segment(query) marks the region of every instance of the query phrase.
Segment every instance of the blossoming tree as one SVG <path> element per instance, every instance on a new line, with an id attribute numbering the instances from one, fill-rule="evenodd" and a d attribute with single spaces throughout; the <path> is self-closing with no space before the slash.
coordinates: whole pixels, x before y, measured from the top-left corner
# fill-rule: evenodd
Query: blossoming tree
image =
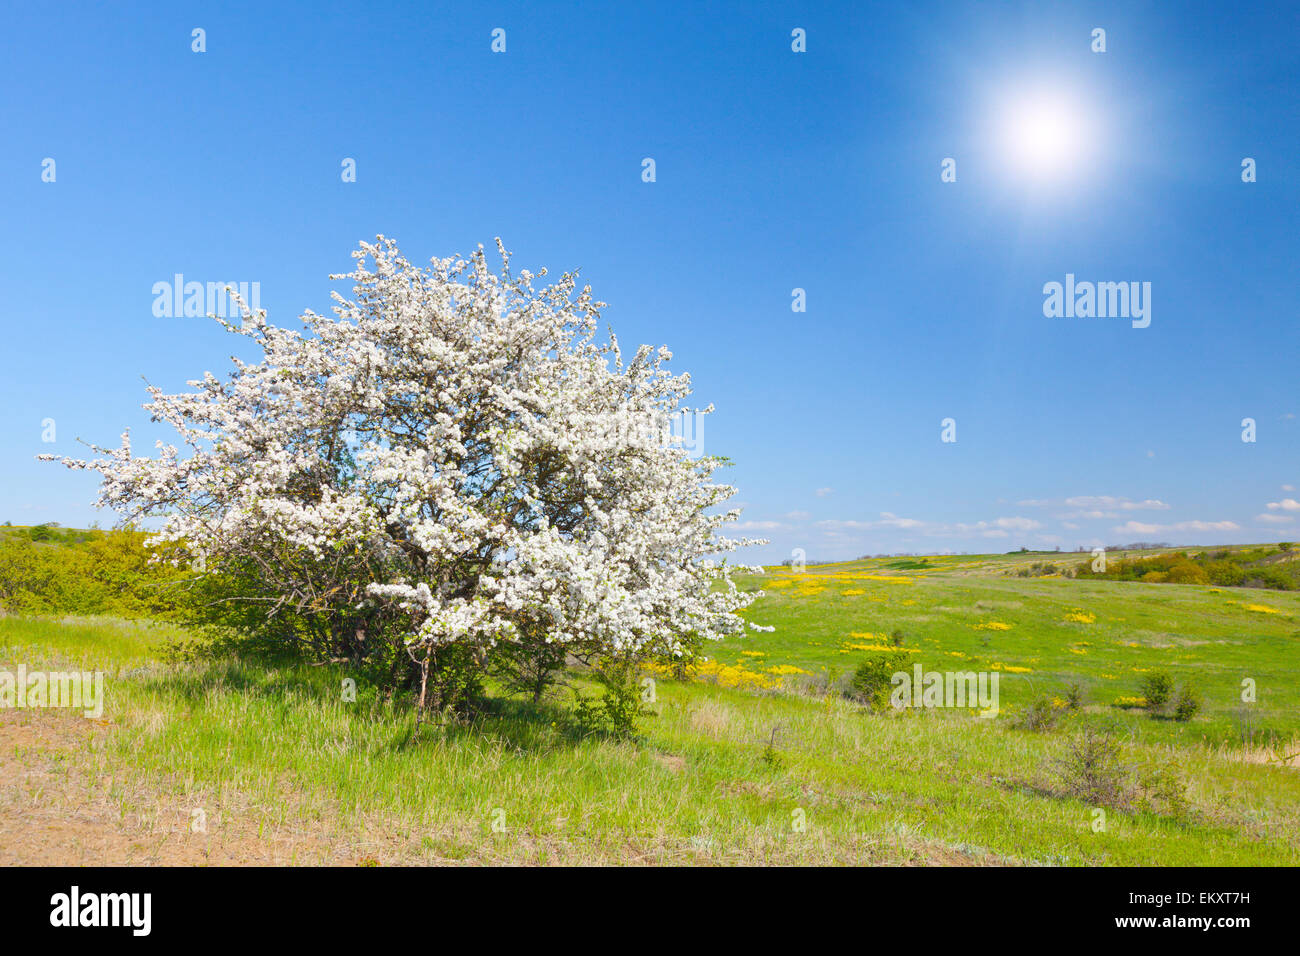
<path id="1" fill-rule="evenodd" d="M 429 676 L 453 651 L 479 667 L 497 642 L 532 642 L 591 655 L 667 654 L 740 630 L 751 596 L 737 589 L 723 554 L 754 541 L 724 538 L 719 530 L 740 513 L 719 508 L 735 489 L 712 481 L 718 458 L 692 458 L 665 426 L 690 394 L 689 376 L 668 373 L 669 351 L 643 346 L 625 363 L 614 335 L 596 340 L 601 304 L 569 274 L 541 288 L 527 270 L 513 277 L 504 247 L 500 272 L 490 270 L 483 251 L 417 268 L 383 237 L 354 251 L 355 267 L 353 299 L 334 293 L 333 318 L 306 312 L 302 333 L 273 326 L 241 304 L 242 322 L 216 320 L 262 348 L 260 363 L 240 362 L 225 381 L 208 372 L 181 395 L 149 387 L 152 418 L 175 428 L 184 451 L 158 441 L 154 457 L 135 456 L 127 433 L 118 449 L 93 448 L 99 459 L 62 461 L 103 475 L 98 503 L 131 520 L 162 519 L 154 542 L 183 547 L 217 584 L 212 602 L 235 609 L 230 620 L 252 629 L 286 624 L 291 638 L 323 656 L 365 660 L 388 651 L 395 679 L 414 683 L 426 707 Z"/>

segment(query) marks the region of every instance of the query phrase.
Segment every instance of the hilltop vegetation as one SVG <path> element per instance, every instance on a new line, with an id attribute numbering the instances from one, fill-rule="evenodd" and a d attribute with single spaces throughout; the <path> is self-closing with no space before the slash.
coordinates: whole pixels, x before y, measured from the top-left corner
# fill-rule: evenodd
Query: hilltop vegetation
<path id="1" fill-rule="evenodd" d="M 1289 541 L 1278 545 L 1234 549 L 1224 548 L 1194 552 L 1186 551 L 1107 561 L 1104 570 L 1094 571 L 1091 562 L 1084 562 L 1077 567 L 1077 576 L 1151 583 L 1190 584 L 1210 584 L 1219 586 L 1293 590 L 1300 588 L 1300 556 Z"/>
<path id="2" fill-rule="evenodd" d="M 183 597 L 177 588 L 186 575 L 168 564 L 152 560 L 155 554 L 143 544 L 148 534 L 135 530 L 65 529 L 50 525 L 0 527 L 0 607 L 10 611 L 43 614 L 114 615 L 122 617 L 175 617 Z"/>

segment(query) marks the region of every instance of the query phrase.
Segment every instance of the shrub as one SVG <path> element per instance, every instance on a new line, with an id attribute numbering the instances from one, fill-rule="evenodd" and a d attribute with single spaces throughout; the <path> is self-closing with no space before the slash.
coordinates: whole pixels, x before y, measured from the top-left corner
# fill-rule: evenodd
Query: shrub
<path id="1" fill-rule="evenodd" d="M 450 713 L 458 717 L 469 717 L 478 711 L 484 696 L 482 681 L 483 672 L 476 648 L 452 644 L 438 649 L 429 659 L 427 684 L 424 688 L 426 707 L 431 710 Z"/>
<path id="2" fill-rule="evenodd" d="M 637 671 L 633 662 L 627 659 L 606 658 L 592 669 L 592 675 L 603 688 L 603 695 L 597 698 L 585 696 L 575 692 L 574 719 L 588 733 L 599 733 L 620 739 L 627 739 L 636 736 L 639 718 L 653 713 L 643 706 L 640 687 L 637 682 Z"/>
<path id="3" fill-rule="evenodd" d="M 1117 740 L 1107 732 L 1088 726 L 1068 742 L 1063 757 L 1056 762 L 1056 767 L 1067 793 L 1096 806 L 1121 807 L 1127 803 L 1126 774 L 1121 762 L 1121 749 Z"/>
<path id="4" fill-rule="evenodd" d="M 671 352 L 646 345 L 626 355 L 612 334 L 600 336 L 602 304 L 570 273 L 542 284 L 544 273 L 514 272 L 500 242 L 501 267 L 494 270 L 482 250 L 416 267 L 384 236 L 354 252 L 351 300 L 338 294 L 332 316 L 304 313 L 302 330 L 278 327 L 240 305 L 240 321 L 217 320 L 260 354 L 221 379 L 210 373 L 177 395 L 150 388 L 150 417 L 175 427 L 181 448 L 158 443 L 158 454 L 136 454 L 128 432 L 117 449 L 92 446 L 95 460 L 38 456 L 102 475 L 99 504 L 163 523 L 158 539 L 174 543 L 208 566 L 201 589 L 212 618 L 255 634 L 265 630 L 313 657 L 390 661 L 403 688 L 418 682 L 420 707 L 441 706 L 427 697 L 430 677 L 448 682 L 448 700 L 464 698 L 461 668 L 486 668 L 491 648 L 540 627 L 577 655 L 669 653 L 691 634 L 710 641 L 741 632 L 754 594 L 735 587 L 736 565 L 717 558 L 754 541 L 722 536 L 739 511 L 718 509 L 736 490 L 715 480 L 725 462 L 668 428 L 678 415 L 712 410 L 688 408 L 690 377 L 670 373 Z"/>
<path id="5" fill-rule="evenodd" d="M 521 633 L 518 641 L 503 640 L 491 651 L 491 672 L 510 692 L 526 694 L 534 703 L 538 703 L 557 686 L 565 667 L 567 652 L 564 644 L 547 639 L 545 632 L 539 628 L 531 628 Z"/>
<path id="6" fill-rule="evenodd" d="M 1078 710 L 1082 705 L 1084 701 L 1084 688 L 1082 683 L 1078 681 L 1068 681 L 1065 687 L 1065 698 L 1068 708 L 1072 710 Z"/>
<path id="7" fill-rule="evenodd" d="M 881 707 L 887 703 L 894 674 L 906 669 L 908 657 L 904 652 L 885 652 L 868 657 L 856 669 L 850 681 L 851 697 L 861 703 L 874 707 Z"/>
<path id="8" fill-rule="evenodd" d="M 1109 561 L 1104 571 L 1093 571 L 1089 563 L 1080 564 L 1075 572 L 1080 576 L 1153 583 L 1184 584 L 1213 584 L 1217 586 L 1242 586 L 1286 590 L 1293 590 L 1300 586 L 1300 569 L 1293 570 L 1292 562 L 1275 560 L 1288 552 L 1280 544 L 1276 550 L 1269 548 L 1242 549 L 1235 551 L 1224 549 L 1209 550 L 1197 553 L 1173 552 L 1145 557 Z"/>
<path id="9" fill-rule="evenodd" d="M 1045 695 L 1039 695 L 1032 699 L 1024 709 L 1018 713 L 1012 721 L 1012 725 L 1020 729 L 1036 732 L 1044 732 L 1054 729 L 1060 718 L 1060 709 L 1055 706 L 1050 698 Z"/>
<path id="10" fill-rule="evenodd" d="M 0 605 L 9 610 L 31 613 L 110 614 L 128 617 L 173 617 L 187 598 L 182 588 L 191 576 L 164 562 L 151 561 L 153 554 L 144 544 L 147 534 L 128 528 L 105 532 L 85 532 L 45 528 L 45 535 L 34 541 L 26 535 L 0 537 Z"/>
<path id="11" fill-rule="evenodd" d="M 1206 562 L 1205 569 L 1210 583 L 1223 587 L 1240 586 L 1246 579 L 1246 570 L 1230 560 L 1219 559 Z"/>
<path id="12" fill-rule="evenodd" d="M 1158 766 L 1144 770 L 1139 774 L 1136 786 L 1132 795 L 1132 800 L 1139 809 L 1175 817 L 1181 817 L 1187 814 L 1190 806 L 1186 793 L 1186 786 L 1174 768 L 1167 766 Z"/>
<path id="13" fill-rule="evenodd" d="M 1209 578 L 1205 570 L 1190 561 L 1182 561 L 1171 568 L 1168 573 L 1166 579 L 1168 583 L 1187 584 L 1204 584 L 1209 582 Z"/>
<path id="14" fill-rule="evenodd" d="M 1166 671 L 1152 671 L 1143 676 L 1140 683 L 1140 694 L 1145 699 L 1147 707 L 1153 711 L 1162 709 L 1170 700 L 1174 687 L 1174 681 Z"/>
<path id="15" fill-rule="evenodd" d="M 1173 710 L 1174 719 L 1181 722 L 1189 721 L 1200 711 L 1202 702 L 1192 686 L 1185 683 L 1179 690 L 1174 701 Z"/>
<path id="16" fill-rule="evenodd" d="M 773 726 L 772 730 L 763 750 L 763 761 L 770 770 L 780 770 L 785 763 L 777 744 L 777 736 L 782 726 L 778 724 Z"/>

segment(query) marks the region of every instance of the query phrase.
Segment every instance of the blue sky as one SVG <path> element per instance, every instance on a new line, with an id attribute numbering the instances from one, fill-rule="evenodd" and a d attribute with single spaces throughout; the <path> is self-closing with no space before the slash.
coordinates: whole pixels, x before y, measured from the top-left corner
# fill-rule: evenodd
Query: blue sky
<path id="1" fill-rule="evenodd" d="M 0 521 L 112 522 L 92 508 L 95 478 L 34 461 L 37 453 L 77 453 L 76 437 L 112 445 L 129 424 L 140 448 L 151 441 L 141 376 L 169 390 L 207 370 L 224 374 L 235 341 L 207 319 L 155 317 L 153 285 L 182 272 L 187 280 L 257 282 L 273 323 L 329 308 L 327 274 L 346 270 L 357 241 L 386 233 L 415 261 L 465 251 L 502 235 L 518 268 L 582 269 L 623 343 L 667 343 L 715 414 L 705 422 L 704 451 L 730 456 L 748 528 L 773 540 L 751 556 L 775 562 L 801 546 L 812 559 L 896 551 L 990 551 L 1150 540 L 1210 543 L 1300 538 L 1297 224 L 1300 184 L 1300 6 L 1285 4 L 984 3 L 879 4 L 528 4 L 225 4 L 8 6 L 3 33 L 0 170 L 4 280 Z M 1151 325 L 1135 329 L 1126 318 L 1046 318 L 1043 287 L 1070 274 L 1087 281 L 1151 282 Z M 357 182 L 341 182 L 341 161 L 356 159 Z M 807 312 L 791 312 L 792 289 L 806 290 Z M 1256 160 L 1257 182 L 1242 182 L 1242 158 Z M 206 53 L 191 52 L 193 28 L 206 30 Z M 807 52 L 791 51 L 792 29 L 806 30 Z M 506 30 L 506 53 L 489 49 L 495 27 Z M 941 182 L 943 159 L 956 159 L 956 182 Z M 956 442 L 940 441 L 943 419 L 956 420 Z M 1256 442 L 1242 442 L 1242 419 L 1256 420 Z M 655 159 L 656 182 L 642 182 L 643 158 Z M 1094 28 L 1106 30 L 1106 52 L 1092 52 Z M 43 159 L 55 159 L 55 182 L 42 182 Z M 55 443 L 41 442 L 45 418 L 56 422 Z"/>

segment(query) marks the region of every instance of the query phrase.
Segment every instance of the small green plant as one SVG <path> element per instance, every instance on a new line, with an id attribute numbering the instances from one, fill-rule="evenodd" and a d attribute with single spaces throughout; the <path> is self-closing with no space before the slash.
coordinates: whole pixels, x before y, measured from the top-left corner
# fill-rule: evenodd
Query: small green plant
<path id="1" fill-rule="evenodd" d="M 783 765 L 783 758 L 777 746 L 777 736 L 781 728 L 781 724 L 773 725 L 770 735 L 763 752 L 763 760 L 768 769 L 779 770 Z"/>
<path id="2" fill-rule="evenodd" d="M 854 672 L 850 682 L 850 698 L 873 707 L 883 707 L 888 699 L 894 674 L 906 669 L 908 656 L 901 652 L 885 652 L 870 657 L 863 661 Z"/>
<path id="3" fill-rule="evenodd" d="M 1067 793 L 1096 806 L 1121 807 L 1128 803 L 1128 789 L 1121 759 L 1122 753 L 1118 741 L 1108 733 L 1088 725 L 1068 742 L 1064 755 L 1055 762 L 1055 767 Z"/>
<path id="4" fill-rule="evenodd" d="M 1173 716 L 1175 720 L 1182 722 L 1190 721 L 1201 710 L 1201 700 L 1194 688 L 1189 684 L 1185 684 L 1180 687 L 1173 706 Z"/>
<path id="5" fill-rule="evenodd" d="M 1031 700 L 1027 706 L 1012 720 L 1012 725 L 1018 728 L 1035 732 L 1043 732 L 1053 730 L 1059 721 L 1060 711 L 1053 704 L 1050 698 L 1045 695 L 1039 695 Z"/>
<path id="6" fill-rule="evenodd" d="M 1084 688 L 1082 683 L 1076 680 L 1067 681 L 1065 688 L 1065 699 L 1068 709 L 1073 710 L 1079 710 L 1083 704 L 1084 700 Z"/>
<path id="7" fill-rule="evenodd" d="M 1140 809 L 1177 818 L 1187 816 L 1191 804 L 1186 795 L 1186 785 L 1173 767 L 1162 765 L 1143 771 L 1139 776 L 1134 803 Z"/>
<path id="8" fill-rule="evenodd" d="M 1170 701 L 1174 688 L 1174 681 L 1168 673 L 1163 671 L 1151 671 L 1143 676 L 1140 683 L 1140 692 L 1146 703 L 1147 708 L 1152 711 L 1160 711 Z"/>
<path id="9" fill-rule="evenodd" d="M 902 647 L 905 642 L 905 638 L 901 629 L 896 628 L 892 631 L 891 638 L 891 644 L 896 647 Z"/>
<path id="10" fill-rule="evenodd" d="M 632 661 L 607 659 L 594 668 L 592 674 L 605 691 L 599 698 L 587 697 L 575 691 L 574 719 L 586 732 L 603 734 L 620 739 L 628 739 L 636 736 L 638 719 L 653 712 L 643 706 L 640 688 L 636 681 L 636 669 Z"/>

